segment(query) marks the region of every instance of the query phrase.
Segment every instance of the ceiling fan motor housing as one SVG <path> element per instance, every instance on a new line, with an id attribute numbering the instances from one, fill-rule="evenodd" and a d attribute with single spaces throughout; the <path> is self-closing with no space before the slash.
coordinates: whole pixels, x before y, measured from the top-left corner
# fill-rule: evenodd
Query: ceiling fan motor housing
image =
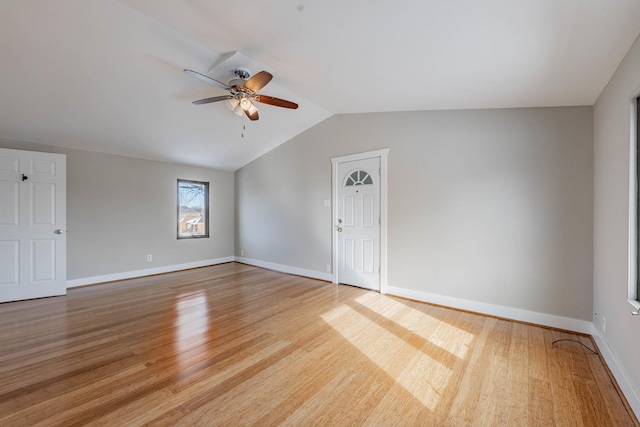
<path id="1" fill-rule="evenodd" d="M 246 82 L 246 80 L 242 79 L 233 79 L 229 81 L 229 86 L 232 88 L 242 88 Z"/>

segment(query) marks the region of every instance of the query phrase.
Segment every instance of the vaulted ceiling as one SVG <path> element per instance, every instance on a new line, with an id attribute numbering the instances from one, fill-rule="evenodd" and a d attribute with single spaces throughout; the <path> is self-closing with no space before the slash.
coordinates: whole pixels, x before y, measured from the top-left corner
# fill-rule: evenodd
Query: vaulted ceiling
<path id="1" fill-rule="evenodd" d="M 160 0 L 3 0 L 0 4 L 0 137 L 130 156 L 231 170 L 238 168 L 335 113 L 451 109 L 592 105 L 640 31 L 640 3 L 636 0 L 407 0 L 392 2 L 380 0 L 321 1 L 295 0 L 266 1 Z M 237 51 L 248 59 L 246 66 L 252 74 L 264 69 L 275 76 L 261 93 L 295 101 L 301 106 L 297 111 L 259 104 L 260 120 L 253 122 L 234 115 L 221 103 L 195 106 L 190 101 L 225 94 L 224 90 L 193 78 L 181 71 L 186 67 L 206 74 L 227 53 Z"/>

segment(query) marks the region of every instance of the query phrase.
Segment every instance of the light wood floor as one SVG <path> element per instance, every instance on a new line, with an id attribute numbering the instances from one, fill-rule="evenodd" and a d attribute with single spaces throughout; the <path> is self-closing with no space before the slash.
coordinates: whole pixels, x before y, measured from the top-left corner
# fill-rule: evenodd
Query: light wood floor
<path id="1" fill-rule="evenodd" d="M 119 426 L 150 425 L 227 426 L 250 425 L 370 425 L 374 426 L 413 425 L 479 426 L 558 425 L 639 426 L 599 356 L 593 355 L 577 343 L 563 342 L 550 347 L 554 339 L 572 338 L 595 348 L 589 337 L 462 312 L 386 296 L 367 291 L 231 263 L 218 266 L 70 290 L 66 297 L 0 304 L 0 426 L 99 425 Z"/>

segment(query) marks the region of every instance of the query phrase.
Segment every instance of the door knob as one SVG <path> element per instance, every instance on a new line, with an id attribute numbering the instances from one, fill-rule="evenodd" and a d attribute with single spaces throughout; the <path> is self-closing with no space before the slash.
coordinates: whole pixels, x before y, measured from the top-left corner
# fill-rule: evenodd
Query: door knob
<path id="1" fill-rule="evenodd" d="M 342 230 L 343 232 L 342 227 L 337 227 L 337 231 L 340 232 L 342 232 Z"/>
<path id="2" fill-rule="evenodd" d="M 62 230 L 61 229 L 57 229 L 53 232 L 56 234 L 62 234 Z"/>

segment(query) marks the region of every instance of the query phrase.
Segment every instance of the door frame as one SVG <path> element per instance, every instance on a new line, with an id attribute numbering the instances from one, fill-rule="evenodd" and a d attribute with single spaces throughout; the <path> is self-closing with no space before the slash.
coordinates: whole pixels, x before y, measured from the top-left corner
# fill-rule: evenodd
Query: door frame
<path id="1" fill-rule="evenodd" d="M 333 264 L 332 263 L 333 277 L 333 283 L 339 283 L 338 270 L 338 253 L 339 249 L 337 228 L 338 208 L 338 191 L 341 181 L 338 176 L 338 165 L 342 163 L 379 157 L 380 161 L 380 238 L 379 246 L 380 254 L 380 275 L 379 292 L 386 295 L 387 289 L 387 191 L 387 168 L 388 164 L 387 160 L 389 148 L 376 150 L 331 158 L 332 168 L 332 216 L 331 225 Z"/>

